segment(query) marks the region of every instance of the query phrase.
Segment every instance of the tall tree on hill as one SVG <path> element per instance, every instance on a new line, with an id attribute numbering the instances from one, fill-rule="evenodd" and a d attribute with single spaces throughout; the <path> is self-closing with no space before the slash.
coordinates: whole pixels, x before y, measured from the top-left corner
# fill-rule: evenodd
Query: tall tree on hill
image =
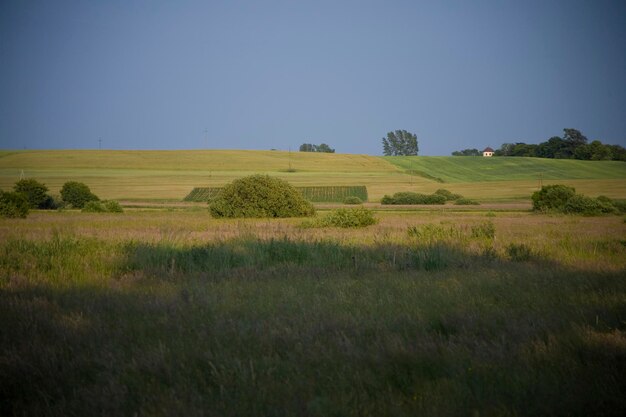
<path id="1" fill-rule="evenodd" d="M 394 132 L 388 132 L 386 138 L 382 138 L 383 150 L 383 154 L 386 156 L 414 156 L 418 155 L 418 143 L 416 135 L 404 130 L 397 130 Z"/>

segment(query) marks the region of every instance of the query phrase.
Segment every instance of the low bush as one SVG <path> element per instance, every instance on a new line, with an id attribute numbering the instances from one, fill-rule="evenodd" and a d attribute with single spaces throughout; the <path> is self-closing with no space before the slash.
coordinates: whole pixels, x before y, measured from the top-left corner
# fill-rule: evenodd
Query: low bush
<path id="1" fill-rule="evenodd" d="M 33 179 L 22 179 L 15 183 L 14 187 L 14 191 L 23 195 L 29 203 L 29 208 L 43 208 L 46 201 L 49 196 L 45 193 L 49 190 L 45 185 Z"/>
<path id="2" fill-rule="evenodd" d="M 122 213 L 123 210 L 120 204 L 117 201 L 110 200 L 106 201 L 90 201 L 86 203 L 81 212 L 96 213 Z"/>
<path id="3" fill-rule="evenodd" d="M 539 191 L 533 193 L 532 198 L 534 210 L 545 212 L 555 212 L 571 214 L 580 214 L 589 216 L 605 214 L 616 214 L 625 209 L 620 203 L 612 200 L 604 195 L 597 198 L 588 197 L 580 194 L 576 194 L 574 188 L 562 185 L 550 185 L 544 187 Z"/>
<path id="4" fill-rule="evenodd" d="M 81 211 L 83 212 L 92 213 L 103 213 L 107 211 L 102 202 L 98 201 L 88 201 L 84 206 Z"/>
<path id="5" fill-rule="evenodd" d="M 376 224 L 377 220 L 374 216 L 373 211 L 360 207 L 361 208 L 346 209 L 342 208 L 334 210 L 322 217 L 304 222 L 301 226 L 305 228 L 316 227 L 330 227 L 353 228 L 365 227 L 371 225 Z"/>
<path id="6" fill-rule="evenodd" d="M 452 192 L 446 189 L 438 189 L 434 194 L 440 195 L 446 198 L 447 201 L 455 201 L 463 198 L 463 196 L 459 194 L 452 193 Z"/>
<path id="7" fill-rule="evenodd" d="M 478 201 L 466 198 L 459 198 L 453 203 L 456 205 L 480 205 L 480 203 Z"/>
<path id="8" fill-rule="evenodd" d="M 355 196 L 348 196 L 343 200 L 343 204 L 354 205 L 362 204 L 363 202 L 359 197 Z"/>
<path id="9" fill-rule="evenodd" d="M 445 204 L 447 198 L 438 194 L 433 194 L 429 195 L 411 192 L 397 192 L 393 196 L 385 195 L 381 200 L 381 204 L 386 205 L 415 205 L 419 204 L 432 205 L 438 205 Z"/>
<path id="10" fill-rule="evenodd" d="M 93 194 L 87 185 L 83 183 L 73 181 L 69 181 L 64 184 L 60 192 L 62 198 L 64 202 L 71 204 L 75 208 L 83 208 L 85 204 L 91 201 L 97 201 L 100 199 L 94 194 Z"/>
<path id="11" fill-rule="evenodd" d="M 107 200 L 109 201 L 104 201 L 103 204 L 107 212 L 114 213 L 122 213 L 123 209 L 121 205 L 117 201 L 113 200 Z"/>
<path id="12" fill-rule="evenodd" d="M 617 210 L 612 203 L 589 197 L 580 194 L 576 194 L 567 201 L 562 211 L 569 214 L 595 215 L 613 213 L 617 213 Z"/>
<path id="13" fill-rule="evenodd" d="M 23 194 L 14 192 L 6 192 L 0 191 L 0 216 L 7 218 L 26 218 L 29 212 L 29 202 Z"/>
<path id="14" fill-rule="evenodd" d="M 569 199 L 575 195 L 575 189 L 572 187 L 557 184 L 555 185 L 550 185 L 542 186 L 541 190 L 532 194 L 533 210 L 538 211 L 547 212 L 552 211 L 563 212 L 565 205 Z"/>
<path id="15" fill-rule="evenodd" d="M 214 200 L 209 203 L 209 210 L 213 217 L 238 218 L 276 218 L 312 216 L 315 212 L 314 207 L 295 188 L 285 181 L 265 175 L 254 175 L 241 178 L 224 187 Z"/>
<path id="16" fill-rule="evenodd" d="M 612 200 L 612 203 L 619 213 L 626 213 L 626 200 Z"/>

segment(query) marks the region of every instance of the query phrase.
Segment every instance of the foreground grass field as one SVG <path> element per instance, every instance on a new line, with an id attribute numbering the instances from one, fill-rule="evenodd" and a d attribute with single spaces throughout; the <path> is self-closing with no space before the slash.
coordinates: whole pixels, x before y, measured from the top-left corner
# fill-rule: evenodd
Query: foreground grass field
<path id="1" fill-rule="evenodd" d="M 621 216 L 594 217 L 548 216 L 525 213 L 379 213 L 380 224 L 363 230 L 299 229 L 300 220 L 214 220 L 204 211 L 127 212 L 121 215 L 68 212 L 35 212 L 27 220 L 0 220 L 0 415 L 114 415 L 327 416 L 338 415 L 405 416 L 449 416 L 624 415 L 626 409 L 626 224 Z"/>
<path id="2" fill-rule="evenodd" d="M 106 199 L 131 200 L 182 200 L 194 187 L 220 187 L 237 178 L 257 173 L 263 173 L 282 178 L 297 186 L 345 186 L 366 185 L 370 201 L 378 201 L 383 195 L 403 191 L 430 193 L 443 187 L 467 197 L 484 201 L 528 201 L 531 194 L 538 189 L 540 184 L 561 183 L 575 187 L 579 192 L 593 196 L 603 194 L 613 198 L 626 198 L 626 162 L 569 161 L 528 158 L 415 157 L 397 157 L 383 158 L 364 155 L 307 153 L 302 152 L 205 150 L 187 151 L 65 151 L 0 151 L 0 189 L 8 190 L 22 175 L 42 181 L 54 192 L 58 192 L 63 183 L 69 180 L 84 182 L 99 196 Z"/>

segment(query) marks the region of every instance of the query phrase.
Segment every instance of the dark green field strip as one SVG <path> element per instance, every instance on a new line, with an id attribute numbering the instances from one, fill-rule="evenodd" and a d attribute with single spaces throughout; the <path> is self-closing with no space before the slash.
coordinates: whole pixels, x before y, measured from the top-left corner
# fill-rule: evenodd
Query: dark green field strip
<path id="1" fill-rule="evenodd" d="M 495 157 L 491 158 L 475 157 L 384 157 L 384 159 L 412 174 L 422 173 L 424 177 L 441 179 L 445 182 L 477 182 L 488 181 L 546 179 L 613 179 L 626 178 L 626 163 L 619 161 L 596 161 L 560 160 L 537 158 L 509 157 Z"/>
<path id="2" fill-rule="evenodd" d="M 342 202 L 346 197 L 353 196 L 357 197 L 364 201 L 369 200 L 366 186 L 309 186 L 307 187 L 296 187 L 303 195 L 306 199 L 312 202 Z M 182 201 L 199 202 L 207 202 L 215 198 L 223 187 L 195 187 Z"/>

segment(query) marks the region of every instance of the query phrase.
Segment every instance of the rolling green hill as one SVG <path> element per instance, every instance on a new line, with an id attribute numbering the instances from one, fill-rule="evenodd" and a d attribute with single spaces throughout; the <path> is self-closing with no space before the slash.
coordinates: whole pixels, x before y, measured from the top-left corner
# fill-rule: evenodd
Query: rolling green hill
<path id="1" fill-rule="evenodd" d="M 596 161 L 560 160 L 539 158 L 501 157 L 486 158 L 480 157 L 384 157 L 384 159 L 404 170 L 433 179 L 438 179 L 446 183 L 463 183 L 493 181 L 535 180 L 540 178 L 549 180 L 606 179 L 626 179 L 626 163 L 619 161 Z"/>

